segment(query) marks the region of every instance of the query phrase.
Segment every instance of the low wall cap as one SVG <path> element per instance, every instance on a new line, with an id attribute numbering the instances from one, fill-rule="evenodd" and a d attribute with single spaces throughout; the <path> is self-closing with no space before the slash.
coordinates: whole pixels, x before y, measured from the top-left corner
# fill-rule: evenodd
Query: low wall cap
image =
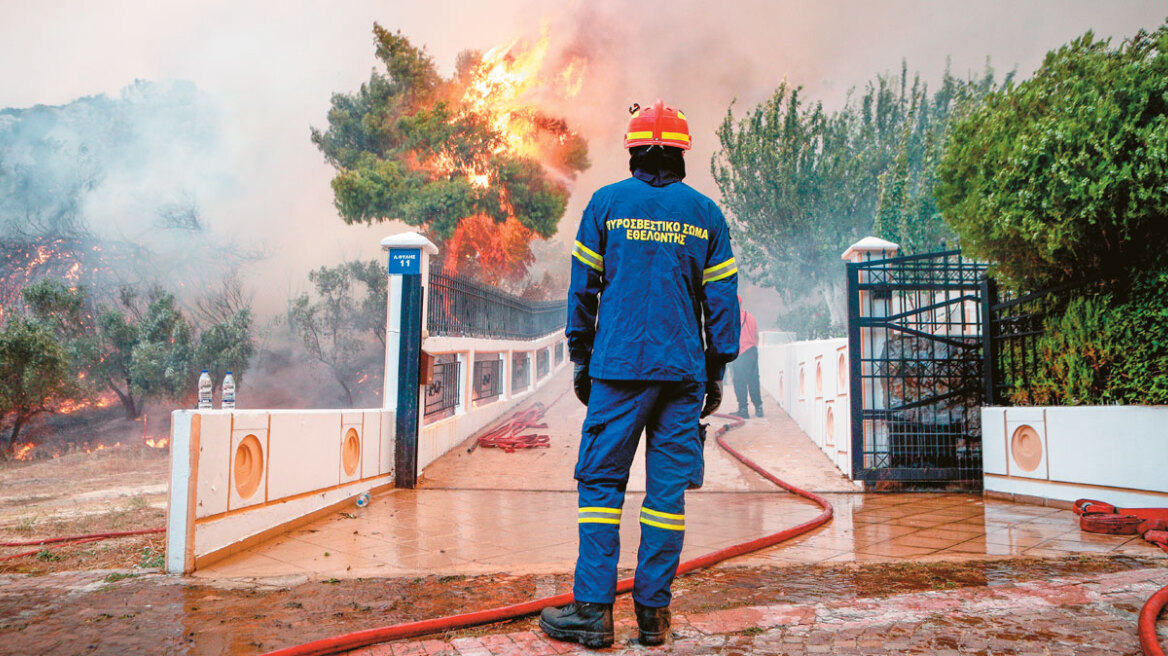
<path id="1" fill-rule="evenodd" d="M 417 248 L 422 250 L 431 255 L 436 255 L 439 251 L 438 247 L 430 240 L 426 237 L 414 231 L 408 231 L 399 234 L 388 236 L 381 240 L 380 244 L 383 250 L 403 248 Z"/>
<path id="2" fill-rule="evenodd" d="M 900 248 L 898 244 L 873 236 L 869 236 L 860 240 L 853 244 L 841 255 L 841 259 L 846 260 L 851 259 L 853 255 L 866 252 L 898 252 Z"/>

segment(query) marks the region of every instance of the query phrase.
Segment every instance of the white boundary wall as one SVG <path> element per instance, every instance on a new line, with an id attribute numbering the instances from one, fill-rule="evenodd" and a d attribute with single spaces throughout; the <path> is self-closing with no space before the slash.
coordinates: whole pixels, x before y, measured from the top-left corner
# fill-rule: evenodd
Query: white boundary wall
<path id="1" fill-rule="evenodd" d="M 852 469 L 851 452 L 847 338 L 794 342 L 790 340 L 791 333 L 761 332 L 760 336 L 759 355 L 760 383 L 767 391 L 811 438 L 850 479 Z"/>
<path id="2" fill-rule="evenodd" d="M 1094 498 L 1120 507 L 1168 506 L 1168 406 L 1084 406 L 1080 407 L 987 407 L 982 409 L 984 488 L 988 494 L 1009 495 L 1024 501 L 1050 500 L 1068 502 L 1081 498 Z"/>
<path id="3" fill-rule="evenodd" d="M 171 483 L 168 509 L 166 568 L 171 573 L 186 573 L 287 529 L 291 523 L 309 519 L 365 491 L 388 486 L 393 483 L 395 413 L 379 409 L 365 410 L 182 410 L 173 412 L 171 436 Z"/>
<path id="4" fill-rule="evenodd" d="M 432 355 L 454 355 L 460 364 L 460 389 L 458 403 L 452 416 L 421 426 L 418 450 L 418 467 L 420 476 L 424 468 L 455 447 L 468 437 L 496 420 L 546 384 L 558 370 L 569 363 L 566 340 L 562 329 L 534 340 L 502 340 L 498 339 L 438 336 L 425 338 L 422 349 Z M 483 404 L 473 400 L 474 380 L 474 364 L 477 354 L 498 355 L 503 362 L 501 372 L 503 383 L 502 394 Z M 513 358 L 528 356 L 528 381 L 522 390 L 512 390 Z M 545 351 L 549 364 L 547 373 L 540 376 L 537 370 L 537 353 Z M 557 362 L 557 351 L 561 357 Z"/>

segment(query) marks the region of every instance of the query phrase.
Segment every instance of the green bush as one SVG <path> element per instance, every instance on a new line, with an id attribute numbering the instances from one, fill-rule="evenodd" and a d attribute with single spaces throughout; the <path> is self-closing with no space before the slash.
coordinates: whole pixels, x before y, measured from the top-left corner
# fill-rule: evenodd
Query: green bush
<path id="1" fill-rule="evenodd" d="M 1035 362 L 1037 369 L 1028 386 L 1016 390 L 1013 401 L 1043 405 L 1076 405 L 1099 404 L 1150 405 L 1168 404 L 1168 269 L 1141 276 L 1126 292 L 1098 294 L 1072 299 L 1063 312 L 1053 314 L 1045 323 L 1045 333 L 1037 342 Z"/>
<path id="2" fill-rule="evenodd" d="M 938 169 L 937 204 L 969 254 L 995 263 L 998 278 L 1012 289 L 1037 290 L 1069 280 L 1127 281 L 1154 267 L 1156 259 L 1168 248 L 1168 27 L 1168 23 L 1151 33 L 1141 32 L 1117 47 L 1089 33 L 1049 53 L 1032 78 L 992 95 L 968 117 L 953 126 L 948 145 Z"/>

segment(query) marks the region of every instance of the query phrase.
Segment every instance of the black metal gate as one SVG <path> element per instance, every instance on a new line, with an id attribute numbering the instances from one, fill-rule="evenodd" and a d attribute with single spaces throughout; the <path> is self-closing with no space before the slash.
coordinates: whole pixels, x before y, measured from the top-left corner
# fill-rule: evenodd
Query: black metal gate
<path id="1" fill-rule="evenodd" d="M 958 482 L 968 486 L 980 486 L 981 475 L 982 327 L 981 282 L 987 266 L 963 258 L 957 250 L 944 252 L 847 263 L 851 420 L 853 472 L 854 480 Z"/>

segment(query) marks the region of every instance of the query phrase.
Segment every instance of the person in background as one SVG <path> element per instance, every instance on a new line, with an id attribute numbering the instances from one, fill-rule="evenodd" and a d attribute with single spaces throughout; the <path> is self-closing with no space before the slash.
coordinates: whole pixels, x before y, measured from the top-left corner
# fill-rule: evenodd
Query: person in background
<path id="1" fill-rule="evenodd" d="M 749 418 L 748 401 L 753 401 L 757 417 L 764 417 L 759 378 L 758 352 L 757 348 L 759 341 L 756 318 L 741 306 L 741 300 L 739 296 L 741 329 L 738 358 L 730 364 L 730 371 L 739 409 L 731 414 L 743 418 Z"/>

